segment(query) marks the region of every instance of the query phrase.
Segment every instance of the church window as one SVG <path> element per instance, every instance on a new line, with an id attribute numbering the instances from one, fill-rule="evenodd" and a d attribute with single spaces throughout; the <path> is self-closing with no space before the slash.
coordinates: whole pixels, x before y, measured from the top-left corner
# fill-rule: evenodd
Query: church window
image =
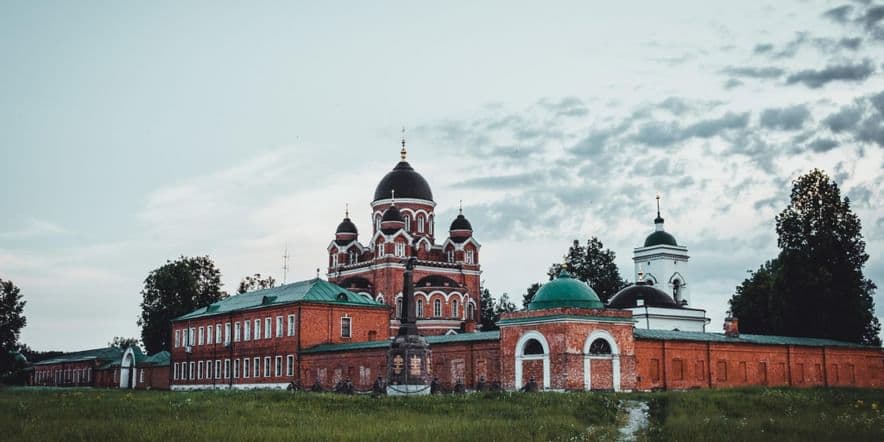
<path id="1" fill-rule="evenodd" d="M 205 374 L 205 379 L 211 379 L 212 377 L 212 367 L 213 365 L 211 360 L 207 361 L 205 361 L 205 369 L 206 367 Z"/>
<path id="2" fill-rule="evenodd" d="M 234 323 L 234 342 L 239 342 L 241 338 L 241 332 L 240 321 L 239 323 L 238 321 Z"/>
<path id="3" fill-rule="evenodd" d="M 198 329 L 198 339 L 197 344 L 200 345 L 204 345 L 204 328 L 205 327 L 201 326 Z"/>
<path id="4" fill-rule="evenodd" d="M 276 356 L 275 359 L 275 363 L 274 376 L 278 377 L 282 375 L 282 357 L 280 356 Z"/>
<path id="5" fill-rule="evenodd" d="M 225 345 L 229 344 L 231 341 L 231 324 L 232 323 L 228 322 L 224 324 L 224 341 Z"/>
<path id="6" fill-rule="evenodd" d="M 416 314 L 417 318 L 422 318 L 424 315 L 424 303 L 423 299 L 418 299 L 416 302 Z"/>
<path id="7" fill-rule="evenodd" d="M 675 301 L 680 303 L 682 301 L 681 296 L 681 290 L 682 284 L 680 280 L 676 279 L 673 282 L 673 297 Z"/>
<path id="8" fill-rule="evenodd" d="M 471 302 L 467 309 L 467 316 L 468 320 L 472 321 L 475 320 L 475 306 Z"/>
<path id="9" fill-rule="evenodd" d="M 259 319 L 255 319 L 254 322 L 254 339 L 257 340 L 261 338 L 261 320 Z"/>
<path id="10" fill-rule="evenodd" d="M 197 366 L 197 379 L 201 379 L 203 378 L 204 368 L 204 361 L 198 361 Z"/>
<path id="11" fill-rule="evenodd" d="M 410 232 L 411 230 L 411 220 L 410 216 L 406 215 L 404 218 L 405 224 L 405 230 Z"/>
<path id="12" fill-rule="evenodd" d="M 381 217 L 379 213 L 375 218 L 375 231 L 379 231 L 381 227 Z"/>
<path id="13" fill-rule="evenodd" d="M 338 266 L 338 256 L 336 253 L 331 255 L 331 266 L 334 267 Z"/>
<path id="14" fill-rule="evenodd" d="M 283 336 L 283 317 L 281 316 L 277 316 L 276 319 L 276 337 L 278 338 Z"/>
<path id="15" fill-rule="evenodd" d="M 452 316 L 455 318 L 459 318 L 459 305 L 458 300 L 454 299 L 456 300 L 452 300 L 451 307 L 452 312 Z"/>
<path id="16" fill-rule="evenodd" d="M 467 250 L 466 253 L 466 263 L 469 264 L 474 264 L 474 251 L 472 250 Z"/>
<path id="17" fill-rule="evenodd" d="M 346 338 L 351 338 L 351 318 L 345 316 L 341 318 L 341 337 Z"/>
<path id="18" fill-rule="evenodd" d="M 264 338 L 269 340 L 272 336 L 272 321 L 270 317 L 266 317 L 264 323 Z"/>
<path id="19" fill-rule="evenodd" d="M 174 363 L 173 368 L 173 380 L 178 380 L 179 378 L 179 363 Z"/>
<path id="20" fill-rule="evenodd" d="M 256 356 L 253 360 L 253 376 L 256 378 L 260 377 L 260 358 Z"/>
<path id="21" fill-rule="evenodd" d="M 250 361 L 249 358 L 243 358 L 242 364 L 243 376 L 245 378 L 249 378 L 251 373 L 250 372 L 250 364 L 249 366 Z"/>
<path id="22" fill-rule="evenodd" d="M 188 346 L 192 346 L 195 344 L 196 340 L 196 329 L 195 327 L 191 327 L 190 329 L 189 327 L 188 340 L 187 344 Z"/>
<path id="23" fill-rule="evenodd" d="M 376 256 L 377 258 L 381 258 L 383 255 L 383 243 L 378 243 L 376 247 Z"/>
<path id="24" fill-rule="evenodd" d="M 437 299 L 434 302 L 434 317 L 438 317 L 437 318 L 442 316 L 442 307 L 441 300 Z"/>
<path id="25" fill-rule="evenodd" d="M 352 250 L 349 253 L 349 264 L 354 264 L 358 262 L 358 254 L 356 251 Z"/>
<path id="26" fill-rule="evenodd" d="M 432 216 L 428 217 L 428 231 L 430 235 L 433 235 L 434 229 L 434 221 Z"/>
<path id="27" fill-rule="evenodd" d="M 292 377 L 294 374 L 294 356 L 292 355 L 287 355 L 286 366 L 286 372 L 287 376 Z"/>
<path id="28" fill-rule="evenodd" d="M 224 379 L 228 379 L 230 378 L 231 370 L 231 363 L 230 359 L 225 359 L 224 362 Z"/>
<path id="29" fill-rule="evenodd" d="M 222 341 L 222 331 L 221 327 L 222 327 L 220 323 L 219 323 L 215 325 L 215 343 L 219 345 Z"/>
<path id="30" fill-rule="evenodd" d="M 233 362 L 233 378 L 236 379 L 239 377 L 239 359 L 234 359 Z"/>
<path id="31" fill-rule="evenodd" d="M 295 315 L 288 315 L 287 330 L 287 336 L 294 336 L 295 334 Z"/>
<path id="32" fill-rule="evenodd" d="M 419 233 L 423 233 L 424 231 L 424 220 L 423 216 L 418 216 L 417 220 L 418 222 L 418 231 Z"/>
<path id="33" fill-rule="evenodd" d="M 455 256 L 454 251 L 453 249 L 449 249 L 447 252 L 447 261 L 450 262 L 454 262 L 455 260 Z"/>
<path id="34" fill-rule="evenodd" d="M 251 338 L 251 324 L 250 320 L 245 320 L 243 324 L 243 340 L 248 342 Z"/>
<path id="35" fill-rule="evenodd" d="M 523 355 L 542 355 L 545 353 L 542 344 L 536 339 L 530 339 L 524 344 L 523 351 Z"/>
<path id="36" fill-rule="evenodd" d="M 402 318 L 402 299 L 401 297 L 396 299 L 396 315 L 397 319 Z"/>
<path id="37" fill-rule="evenodd" d="M 610 355 L 612 352 L 611 347 L 608 341 L 602 338 L 598 338 L 593 341 L 590 346 L 589 353 L 592 355 Z"/>
<path id="38" fill-rule="evenodd" d="M 215 379 L 220 379 L 221 377 L 221 360 L 216 360 L 215 363 L 215 371 L 214 375 Z"/>
<path id="39" fill-rule="evenodd" d="M 396 256 L 403 257 L 405 256 L 405 243 L 400 242 L 396 242 L 395 245 L 395 252 Z"/>
<path id="40" fill-rule="evenodd" d="M 175 330 L 175 334 L 174 343 L 175 341 L 174 347 L 176 348 L 180 347 L 181 333 L 181 331 L 179 330 Z"/>
<path id="41" fill-rule="evenodd" d="M 270 377 L 271 375 L 271 357 L 265 357 L 264 360 L 264 376 L 266 377 Z"/>

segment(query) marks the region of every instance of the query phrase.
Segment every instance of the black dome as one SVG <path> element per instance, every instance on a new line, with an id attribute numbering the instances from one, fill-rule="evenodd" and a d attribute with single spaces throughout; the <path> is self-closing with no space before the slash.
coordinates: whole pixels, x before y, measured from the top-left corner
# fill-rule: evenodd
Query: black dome
<path id="1" fill-rule="evenodd" d="M 643 282 L 639 282 L 623 289 L 618 292 L 609 300 L 608 307 L 611 308 L 621 309 L 637 307 L 637 299 L 644 299 L 644 306 L 652 307 L 675 308 L 681 307 L 673 298 L 663 291 Z"/>
<path id="2" fill-rule="evenodd" d="M 405 161 L 400 161 L 395 168 L 384 176 L 377 186 L 374 195 L 374 201 L 382 200 L 391 198 L 394 189 L 396 198 L 410 198 L 428 200 L 432 201 L 433 197 L 430 187 L 426 180 Z"/>
<path id="3" fill-rule="evenodd" d="M 390 221 L 399 222 L 403 222 L 404 224 L 404 220 L 402 217 L 400 212 L 397 207 L 393 205 L 386 210 L 382 218 L 382 222 L 392 222 Z"/>
<path id="4" fill-rule="evenodd" d="M 341 223 L 337 226 L 336 233 L 348 233 L 357 234 L 358 232 L 355 224 L 351 221 L 349 217 L 345 217 Z"/>
<path id="5" fill-rule="evenodd" d="M 465 218 L 463 214 L 459 214 L 456 218 L 452 223 L 450 227 L 450 231 L 457 230 L 472 230 L 471 223 Z"/>
<path id="6" fill-rule="evenodd" d="M 658 245 L 666 245 L 677 246 L 677 242 L 673 235 L 661 230 L 659 230 L 650 234 L 646 239 L 644 243 L 644 247 L 648 247 Z"/>

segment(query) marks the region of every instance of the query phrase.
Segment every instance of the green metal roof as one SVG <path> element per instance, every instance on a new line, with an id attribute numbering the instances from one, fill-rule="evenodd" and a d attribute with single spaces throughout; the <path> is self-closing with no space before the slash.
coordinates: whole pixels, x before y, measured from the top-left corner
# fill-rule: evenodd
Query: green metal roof
<path id="1" fill-rule="evenodd" d="M 383 341 L 372 341 L 337 344 L 323 344 L 304 350 L 303 353 L 312 353 L 333 352 L 387 348 L 391 344 L 388 339 Z M 488 341 L 500 339 L 500 331 L 489 331 L 487 332 L 481 332 L 425 337 L 430 345 L 467 342 Z"/>
<path id="2" fill-rule="evenodd" d="M 167 351 L 162 351 L 150 356 L 147 356 L 139 362 L 143 365 L 160 366 L 168 366 L 170 363 L 170 353 Z"/>
<path id="3" fill-rule="evenodd" d="M 866 346 L 854 343 L 820 338 L 793 337 L 769 335 L 741 334 L 737 337 L 729 337 L 721 333 L 713 333 L 644 329 L 635 328 L 634 335 L 636 339 L 710 342 L 719 343 L 743 343 L 765 345 L 788 345 L 820 347 L 825 346 L 830 346 L 864 348 L 880 348 L 872 346 Z"/>
<path id="4" fill-rule="evenodd" d="M 568 307 L 589 308 L 604 308 L 604 304 L 600 300 L 598 296 L 590 286 L 583 282 L 572 277 L 569 272 L 562 270 L 556 279 L 541 286 L 541 287 L 527 307 L 528 311 L 555 308 Z"/>
<path id="5" fill-rule="evenodd" d="M 120 360 L 124 351 L 116 347 L 107 347 L 105 348 L 94 349 L 68 353 L 45 360 L 37 362 L 33 365 L 46 365 L 79 362 L 92 360 L 107 361 Z"/>
<path id="6" fill-rule="evenodd" d="M 174 319 L 176 321 L 186 320 L 266 307 L 301 302 L 312 302 L 371 307 L 388 308 L 386 305 L 347 290 L 337 285 L 321 279 L 316 278 L 310 280 L 302 281 L 271 288 L 235 295 L 198 309 Z"/>

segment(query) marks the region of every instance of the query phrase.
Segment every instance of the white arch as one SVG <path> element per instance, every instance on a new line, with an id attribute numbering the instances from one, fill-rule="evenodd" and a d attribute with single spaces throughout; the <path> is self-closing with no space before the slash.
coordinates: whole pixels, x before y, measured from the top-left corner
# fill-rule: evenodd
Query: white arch
<path id="1" fill-rule="evenodd" d="M 382 293 L 380 293 L 376 296 L 375 300 L 380 303 L 385 304 L 385 301 Z"/>
<path id="2" fill-rule="evenodd" d="M 521 336 L 516 345 L 515 352 L 515 377 L 514 384 L 516 391 L 522 388 L 523 361 L 527 360 L 543 360 L 543 389 L 550 389 L 550 374 L 549 345 L 545 337 L 539 332 L 531 330 L 525 333 Z M 543 355 L 524 355 L 524 348 L 527 342 L 532 339 L 537 340 L 541 345 L 543 349 Z"/>
<path id="3" fill-rule="evenodd" d="M 583 350 L 584 358 L 584 387 L 586 391 L 591 390 L 591 361 L 594 359 L 610 359 L 612 362 L 612 384 L 614 391 L 620 391 L 621 376 L 620 369 L 620 351 L 615 339 L 607 330 L 594 330 L 586 339 Z M 590 345 L 597 339 L 603 339 L 609 344 L 611 351 L 611 355 L 590 355 Z"/>
<path id="4" fill-rule="evenodd" d="M 119 387 L 122 389 L 129 389 L 134 388 L 134 364 L 135 360 L 133 347 L 129 347 L 124 353 L 122 358 L 120 372 L 120 383 Z"/>

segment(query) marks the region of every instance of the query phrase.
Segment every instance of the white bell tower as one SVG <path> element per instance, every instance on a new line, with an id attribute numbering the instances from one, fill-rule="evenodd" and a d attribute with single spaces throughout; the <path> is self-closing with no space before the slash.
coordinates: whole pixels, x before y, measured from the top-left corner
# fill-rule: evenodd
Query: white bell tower
<path id="1" fill-rule="evenodd" d="M 635 277 L 653 285 L 671 296 L 679 303 L 686 306 L 690 306 L 690 289 L 688 277 L 688 249 L 684 246 L 678 244 L 673 236 L 664 230 L 664 220 L 660 214 L 660 194 L 656 196 L 657 202 L 657 216 L 654 221 L 655 229 L 645 240 L 644 245 L 634 249 Z"/>

